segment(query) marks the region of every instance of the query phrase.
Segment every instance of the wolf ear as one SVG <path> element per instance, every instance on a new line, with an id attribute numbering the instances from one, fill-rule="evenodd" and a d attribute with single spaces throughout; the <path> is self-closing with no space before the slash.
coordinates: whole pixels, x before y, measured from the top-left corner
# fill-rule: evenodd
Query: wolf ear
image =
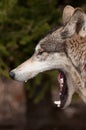
<path id="1" fill-rule="evenodd" d="M 63 13 L 62 20 L 64 25 L 68 22 L 74 12 L 74 10 L 75 10 L 72 6 L 68 5 L 64 8 Z"/>
<path id="2" fill-rule="evenodd" d="M 83 37 L 86 36 L 86 16 L 84 12 L 82 12 L 84 11 L 79 8 L 78 8 L 74 10 L 74 12 L 71 17 L 69 21 L 65 26 L 61 35 L 62 35 L 66 34 L 64 33 L 67 32 L 66 38 L 71 36 L 75 33 L 76 33 Z"/>

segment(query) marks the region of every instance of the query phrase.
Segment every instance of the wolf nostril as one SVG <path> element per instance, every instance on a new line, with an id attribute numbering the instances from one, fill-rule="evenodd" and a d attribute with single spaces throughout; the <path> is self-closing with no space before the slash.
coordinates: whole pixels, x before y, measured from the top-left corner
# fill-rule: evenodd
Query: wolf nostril
<path id="1" fill-rule="evenodd" d="M 15 73 L 11 71 L 10 70 L 9 74 L 12 79 L 16 78 L 15 77 Z"/>

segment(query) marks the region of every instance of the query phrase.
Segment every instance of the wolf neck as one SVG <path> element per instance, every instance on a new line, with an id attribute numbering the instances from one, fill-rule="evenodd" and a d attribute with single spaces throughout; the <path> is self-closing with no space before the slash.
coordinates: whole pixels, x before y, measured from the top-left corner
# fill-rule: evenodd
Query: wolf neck
<path id="1" fill-rule="evenodd" d="M 85 63 L 86 59 L 86 37 L 83 38 L 76 34 L 75 35 L 68 39 L 66 43 L 67 47 L 67 51 L 68 55 L 72 62 L 75 67 L 79 69 L 77 69 L 81 75 L 81 78 L 84 83 L 86 82 L 86 61 Z"/>
<path id="2" fill-rule="evenodd" d="M 70 70 L 70 74 L 67 76 L 71 77 L 71 78 L 73 82 L 73 87 L 75 87 L 76 94 L 77 93 L 78 93 L 82 100 L 86 103 L 86 83 L 82 80 L 80 75 L 78 71 L 77 72 L 75 68 L 71 66 Z M 68 71 L 68 73 L 69 73 L 69 72 Z M 69 85 L 70 85 L 70 84 L 69 83 Z"/>
<path id="3" fill-rule="evenodd" d="M 86 37 L 83 38 L 76 34 L 75 35 L 68 39 L 67 38 L 66 46 L 67 44 L 67 49 L 66 47 L 68 55 L 71 61 L 74 66 L 75 67 L 77 68 L 77 72 L 74 72 L 76 73 L 71 76 L 75 78 L 73 79 L 75 82 L 75 84 L 77 80 L 76 91 L 85 103 L 86 103 Z"/>

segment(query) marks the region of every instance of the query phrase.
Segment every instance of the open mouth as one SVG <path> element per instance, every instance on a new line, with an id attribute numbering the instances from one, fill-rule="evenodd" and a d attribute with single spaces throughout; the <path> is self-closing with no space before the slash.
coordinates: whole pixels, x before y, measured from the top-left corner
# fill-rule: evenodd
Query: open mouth
<path id="1" fill-rule="evenodd" d="M 67 100 L 68 94 L 68 90 L 66 77 L 64 73 L 64 71 L 63 73 L 60 69 L 58 76 L 58 81 L 60 89 L 59 96 L 59 100 L 58 101 L 54 101 L 54 104 L 58 105 L 56 106 L 62 108 L 65 106 Z"/>

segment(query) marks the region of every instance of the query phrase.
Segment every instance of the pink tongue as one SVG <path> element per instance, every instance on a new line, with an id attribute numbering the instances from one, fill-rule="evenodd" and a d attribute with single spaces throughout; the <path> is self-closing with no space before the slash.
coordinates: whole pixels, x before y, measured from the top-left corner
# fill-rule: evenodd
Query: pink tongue
<path id="1" fill-rule="evenodd" d="M 61 71 L 58 75 L 58 80 L 60 87 L 60 92 L 62 92 L 63 82 L 64 84 L 64 79 L 62 74 Z"/>

